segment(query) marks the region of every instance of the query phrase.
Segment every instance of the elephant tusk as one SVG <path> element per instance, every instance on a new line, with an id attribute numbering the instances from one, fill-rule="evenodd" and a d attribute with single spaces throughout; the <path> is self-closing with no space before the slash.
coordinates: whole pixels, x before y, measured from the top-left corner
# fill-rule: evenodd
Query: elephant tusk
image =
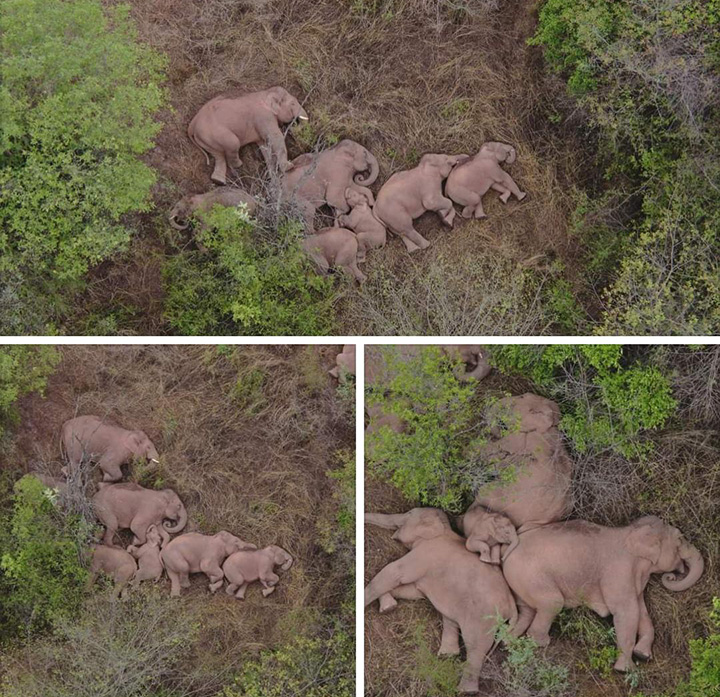
<path id="1" fill-rule="evenodd" d="M 151 457 L 151 462 L 158 464 L 160 464 L 159 460 L 152 458 Z"/>
<path id="2" fill-rule="evenodd" d="M 307 121 L 309 120 L 309 117 L 300 115 L 298 117 L 300 120 Z"/>

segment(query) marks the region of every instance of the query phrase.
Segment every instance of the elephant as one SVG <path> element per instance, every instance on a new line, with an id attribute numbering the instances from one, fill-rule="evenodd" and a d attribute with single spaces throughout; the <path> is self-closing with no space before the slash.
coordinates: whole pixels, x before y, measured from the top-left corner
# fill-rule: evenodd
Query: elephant
<path id="1" fill-rule="evenodd" d="M 61 443 L 70 468 L 77 467 L 85 459 L 96 460 L 103 473 L 103 482 L 115 482 L 122 479 L 122 465 L 136 459 L 142 458 L 158 463 L 159 455 L 153 443 L 142 430 L 129 430 L 106 423 L 99 416 L 85 415 L 68 420 L 62 426 Z M 70 470 L 66 467 L 62 471 L 67 476 Z"/>
<path id="2" fill-rule="evenodd" d="M 704 563 L 700 552 L 686 541 L 677 528 L 667 525 L 657 516 L 644 516 L 624 527 L 604 527 L 581 519 L 554 523 L 520 533 L 520 540 L 515 552 L 503 563 L 503 572 L 518 601 L 519 619 L 512 633 L 519 637 L 524 631 L 542 647 L 550 642 L 549 631 L 554 617 L 565 607 L 587 606 L 602 617 L 612 615 L 619 655 L 613 668 L 623 673 L 633 668 L 633 654 L 642 659 L 651 659 L 654 630 L 644 599 L 644 590 L 652 573 L 663 573 L 662 585 L 670 591 L 683 591 L 695 584 L 703 573 Z"/>
<path id="3" fill-rule="evenodd" d="M 394 414 L 385 412 L 380 404 L 366 405 L 366 410 L 369 418 L 369 422 L 366 428 L 366 433 L 371 434 L 375 433 L 381 429 L 386 427 L 398 434 L 405 432 L 406 424 L 401 418 Z M 366 441 L 366 448 L 369 446 Z"/>
<path id="4" fill-rule="evenodd" d="M 480 674 L 486 655 L 494 643 L 497 617 L 509 620 L 512 627 L 517 620 L 517 609 L 511 592 L 499 567 L 483 563 L 477 555 L 467 550 L 464 539 L 452 530 L 446 513 L 434 508 L 416 508 L 406 513 L 393 515 L 365 514 L 366 523 L 394 530 L 393 538 L 411 550 L 405 556 L 387 565 L 373 578 L 365 589 L 365 607 L 379 599 L 381 613 L 397 607 L 397 599 L 427 599 L 442 614 L 443 626 L 440 654 L 459 655 L 459 632 L 463 637 L 468 657 L 459 687 L 460 692 L 478 692 Z"/>
<path id="5" fill-rule="evenodd" d="M 336 366 L 329 371 L 330 375 L 336 378 L 340 378 L 341 373 L 356 375 L 356 346 L 352 344 L 350 345 L 344 345 L 342 352 L 336 356 Z"/>
<path id="6" fill-rule="evenodd" d="M 469 551 L 478 553 L 483 562 L 499 565 L 506 560 L 510 553 L 515 549 L 519 542 L 519 538 L 515 527 L 507 516 L 489 511 L 477 504 L 472 504 L 468 510 L 458 521 L 459 526 L 466 538 L 465 546 Z M 501 549 L 502 545 L 507 545 L 506 549 L 501 557 Z"/>
<path id="7" fill-rule="evenodd" d="M 224 577 L 222 566 L 225 559 L 235 552 L 257 549 L 256 545 L 246 542 L 226 531 L 222 530 L 212 536 L 199 533 L 186 533 L 175 538 L 162 549 L 161 558 L 171 582 L 171 596 L 175 597 L 180 596 L 181 588 L 190 586 L 189 573 L 204 573 L 209 579 L 209 590 L 213 593 L 223 585 Z"/>
<path id="8" fill-rule="evenodd" d="M 450 174 L 446 182 L 445 195 L 463 207 L 462 217 L 480 219 L 486 217 L 482 204 L 482 196 L 490 189 L 500 192 L 500 200 L 506 204 L 511 194 L 521 201 L 526 197 L 526 193 L 520 190 L 510 175 L 503 170 L 500 163 L 512 164 L 516 158 L 515 148 L 506 144 L 494 142 L 486 142 L 481 146 L 480 151 L 466 162 L 455 168 Z"/>
<path id="9" fill-rule="evenodd" d="M 491 440 L 479 449 L 479 456 L 502 473 L 498 479 L 483 486 L 476 493 L 476 502 L 491 511 L 505 514 L 520 532 L 533 526 L 556 521 L 569 515 L 573 504 L 571 486 L 573 465 L 564 446 L 562 435 L 557 426 L 561 415 L 558 405 L 553 401 L 533 394 L 502 398 L 489 409 L 488 418 L 491 423 Z"/>
<path id="10" fill-rule="evenodd" d="M 279 566 L 284 571 L 289 570 L 293 563 L 293 559 L 290 554 L 280 547 L 274 545 L 252 551 L 238 551 L 228 556 L 222 567 L 223 574 L 230 584 L 226 587 L 226 593 L 240 599 L 244 599 L 247 587 L 251 582 L 260 581 L 263 587 L 262 594 L 265 598 L 274 592 L 280 579 L 278 575 L 274 573 L 274 567 Z"/>
<path id="11" fill-rule="evenodd" d="M 50 475 L 38 472 L 32 472 L 31 474 L 37 479 L 46 487 L 52 489 L 57 490 L 58 494 L 67 494 L 68 490 L 68 484 L 65 479 L 57 478 Z"/>
<path id="12" fill-rule="evenodd" d="M 479 381 L 485 378 L 491 372 L 491 366 L 481 346 L 479 345 L 445 345 L 440 348 L 444 354 L 453 359 L 458 359 L 464 363 L 464 370 L 457 374 L 458 379 L 462 381 L 467 381 L 471 379 L 475 379 Z"/>
<path id="13" fill-rule="evenodd" d="M 86 589 L 88 590 L 93 586 L 101 572 L 110 576 L 115 584 L 114 595 L 125 597 L 127 585 L 137 572 L 137 565 L 134 558 L 126 551 L 118 548 L 101 545 L 92 545 L 92 557 Z"/>
<path id="14" fill-rule="evenodd" d="M 371 249 L 382 248 L 386 244 L 387 232 L 384 224 L 374 216 L 371 206 L 375 204 L 373 199 L 361 191 L 348 187 L 345 191 L 345 197 L 351 210 L 349 214 L 340 215 L 337 220 L 338 225 L 352 230 L 358 238 L 358 263 L 366 260 L 366 252 Z"/>
<path id="15" fill-rule="evenodd" d="M 315 153 L 306 153 L 292 160 L 292 168 L 285 173 L 283 185 L 285 196 L 296 201 L 301 208 L 307 233 L 311 234 L 314 229 L 314 216 L 317 209 L 326 204 L 332 208 L 336 219 L 339 214 L 349 213 L 350 209 L 346 194 L 348 188 L 367 197 L 370 202 L 374 200 L 372 192 L 367 187 L 376 181 L 379 173 L 379 164 L 374 155 L 363 146 L 351 140 L 346 139 L 325 150 Z M 361 174 L 367 172 L 366 177 Z"/>
<path id="16" fill-rule="evenodd" d="M 157 490 L 146 489 L 134 483 L 111 484 L 99 483 L 99 490 L 92 499 L 97 516 L 106 528 L 104 539 L 104 545 L 113 546 L 113 538 L 118 529 L 130 529 L 134 534 L 133 545 L 144 545 L 147 539 L 147 530 L 154 524 L 163 540 L 163 546 L 167 545 L 171 535 L 180 532 L 187 524 L 187 512 L 182 502 L 175 492 L 169 489 Z M 166 519 L 175 521 L 174 525 L 167 524 Z"/>
<path id="17" fill-rule="evenodd" d="M 427 154 L 422 156 L 418 165 L 413 169 L 395 173 L 384 183 L 377 195 L 373 213 L 388 229 L 402 238 L 408 252 L 427 248 L 429 243 L 413 226 L 413 221 L 427 211 L 436 211 L 445 225 L 452 226 L 455 215 L 452 201 L 443 195 L 442 184 L 455 167 L 470 159 L 468 155 Z"/>
<path id="18" fill-rule="evenodd" d="M 205 193 L 185 196 L 178 201 L 170 212 L 168 217 L 170 225 L 177 230 L 185 230 L 189 227 L 191 218 L 195 212 L 207 213 L 216 205 L 227 207 L 237 207 L 244 203 L 249 215 L 254 215 L 257 210 L 257 202 L 252 196 L 240 188 L 225 186 Z"/>
<path id="19" fill-rule="evenodd" d="M 315 234 L 302 239 L 301 246 L 319 268 L 322 273 L 326 273 L 331 267 L 338 267 L 351 276 L 360 283 L 364 282 L 367 278 L 357 266 L 358 242 L 356 235 L 352 231 L 339 227 L 323 228 Z"/>
<path id="20" fill-rule="evenodd" d="M 282 172 L 289 168 L 286 144 L 280 126 L 298 119 L 305 121 L 309 118 L 297 99 L 282 87 L 276 86 L 269 89 L 251 93 L 235 98 L 219 96 L 204 104 L 190 122 L 188 129 L 188 138 L 204 153 L 208 166 L 212 155 L 215 162 L 211 180 L 222 185 L 226 184 L 227 166 L 237 169 L 242 166 L 238 150 L 249 144 L 267 144 L 268 149 L 262 149 L 268 167 L 277 166 Z"/>
<path id="21" fill-rule="evenodd" d="M 162 575 L 164 568 L 160 554 L 163 542 L 163 538 L 157 526 L 152 524 L 147 530 L 145 544 L 140 546 L 136 545 L 129 545 L 126 551 L 138 560 L 138 569 L 133 579 L 132 584 L 135 588 L 142 580 L 150 580 L 159 581 Z"/>

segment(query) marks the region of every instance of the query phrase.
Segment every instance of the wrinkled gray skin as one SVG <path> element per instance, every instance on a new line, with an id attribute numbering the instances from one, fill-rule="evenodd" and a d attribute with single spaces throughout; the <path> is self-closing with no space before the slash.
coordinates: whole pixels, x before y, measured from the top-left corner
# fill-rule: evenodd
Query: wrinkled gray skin
<path id="1" fill-rule="evenodd" d="M 477 504 L 472 504 L 464 516 L 458 518 L 458 526 L 466 538 L 466 547 L 469 551 L 478 553 L 483 562 L 499 565 L 506 560 L 509 555 L 516 547 L 519 541 L 518 535 L 515 527 L 505 515 L 488 511 L 483 507 Z M 501 549 L 504 544 L 505 548 L 501 559 Z"/>
<path id="2" fill-rule="evenodd" d="M 365 196 L 372 202 L 373 194 L 367 187 L 376 181 L 379 173 L 379 165 L 377 159 L 363 146 L 351 140 L 345 139 L 330 148 L 317 153 L 306 153 L 292 160 L 292 169 L 285 173 L 284 184 L 285 195 L 294 200 L 301 206 L 307 232 L 311 233 L 314 228 L 314 216 L 317 209 L 326 204 L 332 208 L 335 216 L 350 212 L 350 206 L 345 195 L 348 188 Z M 367 172 L 366 177 L 361 174 Z"/>
<path id="3" fill-rule="evenodd" d="M 327 273 L 330 268 L 340 268 L 344 272 L 350 275 L 361 284 L 365 281 L 366 277 L 357 265 L 358 245 L 357 237 L 352 231 L 339 227 L 323 228 L 315 234 L 302 239 L 301 246 L 316 264 L 322 274 Z"/>
<path id="4" fill-rule="evenodd" d="M 356 347 L 353 343 L 352 345 L 344 345 L 342 352 L 336 356 L 336 366 L 329 371 L 330 375 L 336 378 L 339 378 L 341 373 L 342 372 L 352 375 L 356 375 Z"/>
<path id="5" fill-rule="evenodd" d="M 203 573 L 209 578 L 209 590 L 213 593 L 223 585 L 224 578 L 222 566 L 227 557 L 238 551 L 258 549 L 255 545 L 246 542 L 226 531 L 221 531 L 211 536 L 198 533 L 189 533 L 179 536 L 168 543 L 161 553 L 161 558 L 171 581 L 171 596 L 176 597 L 180 595 L 181 588 L 190 586 L 189 574 L 194 573 Z"/>
<path id="6" fill-rule="evenodd" d="M 170 212 L 168 218 L 171 226 L 179 230 L 185 230 L 189 227 L 191 218 L 196 212 L 203 213 L 210 211 L 214 205 L 218 205 L 226 207 L 237 207 L 242 204 L 246 204 L 249 215 L 254 215 L 257 209 L 257 202 L 251 195 L 239 188 L 226 186 L 202 194 L 186 195 L 178 201 Z"/>
<path id="7" fill-rule="evenodd" d="M 442 182 L 449 176 L 454 167 L 466 161 L 469 155 L 425 154 L 415 168 L 395 173 L 384 183 L 377 196 L 373 213 L 390 230 L 401 237 L 408 252 L 427 248 L 429 243 L 413 226 L 413 221 L 429 210 L 437 212 L 442 222 L 452 228 L 455 215 L 452 201 L 442 194 Z"/>
<path id="8" fill-rule="evenodd" d="M 163 539 L 163 544 L 167 544 L 171 535 L 180 532 L 187 524 L 187 511 L 176 493 L 169 489 L 159 490 L 150 490 L 133 483 L 111 484 L 99 483 L 99 490 L 92 498 L 95 511 L 99 519 L 106 529 L 103 541 L 105 545 L 112 546 L 115 533 L 120 529 L 130 529 L 134 534 L 133 545 L 145 545 L 148 528 L 154 524 Z M 166 521 L 175 521 L 174 525 Z"/>
<path id="9" fill-rule="evenodd" d="M 489 361 L 480 345 L 444 345 L 440 347 L 444 353 L 453 360 L 458 359 L 462 361 L 465 365 L 465 370 L 458 373 L 456 376 L 460 381 L 467 381 L 471 379 L 482 380 L 491 372 L 491 367 Z"/>
<path id="10" fill-rule="evenodd" d="M 127 552 L 138 560 L 138 570 L 133 579 L 132 586 L 135 587 L 143 580 L 152 580 L 156 582 L 160 580 L 164 569 L 160 554 L 163 542 L 163 537 L 156 525 L 151 525 L 148 529 L 146 534 L 147 540 L 144 545 L 131 545 L 127 547 Z"/>
<path id="11" fill-rule="evenodd" d="M 114 482 L 122 479 L 121 466 L 135 459 L 146 459 L 157 463 L 160 459 L 157 450 L 146 434 L 140 430 L 129 430 L 106 423 L 99 416 L 83 415 L 66 421 L 62 428 L 61 440 L 65 455 L 72 470 L 84 460 L 95 460 L 103 472 L 103 482 Z M 63 468 L 63 474 L 68 475 L 68 468 Z"/>
<path id="12" fill-rule="evenodd" d="M 118 548 L 101 545 L 92 545 L 92 558 L 86 587 L 87 591 L 94 585 L 100 573 L 104 573 L 111 577 L 115 585 L 114 595 L 124 597 L 126 593 L 126 587 L 137 571 L 137 565 L 134 558 L 126 551 Z"/>
<path id="13" fill-rule="evenodd" d="M 646 516 L 625 527 L 610 528 L 579 520 L 550 524 L 521 533 L 519 545 L 503 564 L 503 572 L 518 601 L 520 617 L 512 633 L 519 637 L 524 631 L 542 647 L 550 643 L 549 630 L 555 616 L 565 607 L 587 606 L 602 617 L 613 616 L 619 656 L 614 666 L 616 670 L 623 672 L 633 669 L 633 654 L 643 659 L 651 659 L 654 629 L 644 601 L 644 590 L 652 573 L 663 573 L 662 585 L 672 591 L 683 591 L 694 585 L 703 573 L 704 563 L 699 551 L 685 540 L 678 529 L 665 524 L 656 516 Z"/>
<path id="14" fill-rule="evenodd" d="M 274 566 L 279 566 L 284 571 L 289 570 L 293 563 L 293 559 L 288 552 L 277 546 L 273 545 L 262 549 L 251 551 L 241 551 L 231 554 L 225 561 L 222 568 L 225 577 L 229 583 L 226 589 L 226 593 L 240 599 L 244 599 L 247 587 L 251 582 L 260 581 L 263 587 L 262 594 L 265 598 L 275 591 L 280 578 L 274 571 Z"/>
<path id="15" fill-rule="evenodd" d="M 346 200 L 352 211 L 348 214 L 340 215 L 337 219 L 337 225 L 353 230 L 358 238 L 358 262 L 364 262 L 366 258 L 366 252 L 371 249 L 384 247 L 387 236 L 386 227 L 373 214 L 372 207 L 374 200 L 362 191 L 358 191 L 348 187 L 345 191 Z"/>
<path id="16" fill-rule="evenodd" d="M 460 655 L 459 632 L 463 636 L 467 658 L 459 688 L 461 692 L 478 693 L 480 673 L 487 653 L 493 645 L 497 616 L 510 620 L 511 627 L 517 619 L 517 609 L 512 595 L 499 568 L 482 562 L 477 555 L 467 550 L 464 539 L 452 530 L 447 515 L 438 509 L 430 508 L 417 508 L 399 515 L 366 514 L 364 522 L 396 531 L 392 537 L 410 550 L 406 555 L 384 567 L 365 588 L 365 607 L 379 599 L 381 613 L 397 607 L 397 599 L 418 599 L 427 598 L 443 617 L 443 627 L 440 654 Z"/>
<path id="17" fill-rule="evenodd" d="M 215 164 L 211 179 L 218 184 L 225 184 L 228 166 L 238 170 L 242 165 L 239 155 L 239 149 L 249 144 L 268 145 L 262 151 L 268 167 L 277 167 L 283 172 L 290 167 L 287 158 L 287 150 L 281 126 L 297 119 L 307 120 L 308 116 L 296 98 L 281 87 L 274 87 L 269 89 L 247 94 L 237 98 L 219 96 L 206 103 L 193 118 L 188 127 L 188 136 L 205 154 L 207 164 L 210 164 L 210 155 L 214 158 Z"/>
<path id="18" fill-rule="evenodd" d="M 462 213 L 463 218 L 482 218 L 486 217 L 482 204 L 482 196 L 491 188 L 500 193 L 500 200 L 506 204 L 511 194 L 520 201 L 526 197 L 526 193 L 519 190 L 512 177 L 501 168 L 501 163 L 512 164 L 516 158 L 516 151 L 511 145 L 494 142 L 489 142 L 484 144 L 475 156 L 453 170 L 448 178 L 445 189 L 446 195 L 455 202 L 464 206 Z"/>

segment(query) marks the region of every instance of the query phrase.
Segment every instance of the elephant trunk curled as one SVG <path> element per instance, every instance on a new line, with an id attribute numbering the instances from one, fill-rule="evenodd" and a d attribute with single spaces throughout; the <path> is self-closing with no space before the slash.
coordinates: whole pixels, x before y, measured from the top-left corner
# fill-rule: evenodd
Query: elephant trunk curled
<path id="1" fill-rule="evenodd" d="M 187 522 L 187 512 L 184 506 L 183 506 L 179 514 L 175 525 L 170 525 L 166 519 L 163 523 L 164 529 L 169 533 L 174 534 L 180 532 L 185 526 Z"/>
<path id="2" fill-rule="evenodd" d="M 354 178 L 355 183 L 362 186 L 369 186 L 375 182 L 379 174 L 379 164 L 377 158 L 367 150 L 367 158 L 370 164 L 370 172 L 364 179 L 360 173 L 356 174 Z"/>
<path id="3" fill-rule="evenodd" d="M 693 546 L 686 542 L 683 542 L 680 548 L 680 556 L 687 566 L 688 570 L 687 574 L 682 578 L 678 579 L 674 573 L 668 573 L 663 575 L 661 581 L 664 587 L 672 591 L 677 592 L 687 590 L 697 582 L 701 576 L 704 570 L 704 561 L 699 551 Z"/>

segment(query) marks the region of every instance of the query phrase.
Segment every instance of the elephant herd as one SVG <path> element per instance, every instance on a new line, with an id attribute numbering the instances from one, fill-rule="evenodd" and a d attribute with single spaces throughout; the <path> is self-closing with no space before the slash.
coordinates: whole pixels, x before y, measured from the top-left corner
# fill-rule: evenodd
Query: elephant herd
<path id="1" fill-rule="evenodd" d="M 172 489 L 154 490 L 129 482 L 121 482 L 123 465 L 145 461 L 160 462 L 157 450 L 144 431 L 126 429 L 106 423 L 98 416 L 86 415 L 71 419 L 62 426 L 61 446 L 67 465 L 62 469 L 63 479 L 58 479 L 42 474 L 35 474 L 46 486 L 56 489 L 62 498 L 83 463 L 95 462 L 104 474 L 92 499 L 93 510 L 105 530 L 102 543 L 93 545 L 88 586 L 92 585 L 102 571 L 114 580 L 116 594 L 123 595 L 129 582 L 134 587 L 144 580 L 159 581 L 165 570 L 171 582 L 171 596 L 180 596 L 181 588 L 190 586 L 189 574 L 203 573 L 209 578 L 209 590 L 214 593 L 227 581 L 226 593 L 243 600 L 248 584 L 259 580 L 264 597 L 271 594 L 279 581 L 275 566 L 288 571 L 294 559 L 276 544 L 261 549 L 224 530 L 212 535 L 190 532 L 170 538 L 184 529 L 188 520 L 187 508 Z M 132 543 L 125 548 L 115 545 L 117 531 L 126 529 L 133 533 Z"/>
<path id="2" fill-rule="evenodd" d="M 484 659 L 495 642 L 497 617 L 509 621 L 511 636 L 529 635 L 540 646 L 548 646 L 553 619 L 564 608 L 587 606 L 602 617 L 613 616 L 618 653 L 614 668 L 625 673 L 633 668 L 633 656 L 646 661 L 651 658 L 655 630 L 644 600 L 644 590 L 652 573 L 662 573 L 662 585 L 673 592 L 688 589 L 700 579 L 705 566 L 700 552 L 682 537 L 681 532 L 655 516 L 643 516 L 623 527 L 607 527 L 571 518 L 573 465 L 559 431 L 560 411 L 556 403 L 532 393 L 501 399 L 489 409 L 490 438 L 477 455 L 498 470 L 497 480 L 480 488 L 471 506 L 457 521 L 457 533 L 445 512 L 436 508 L 416 508 L 401 514 L 366 513 L 366 523 L 395 531 L 393 537 L 410 551 L 382 569 L 365 588 L 365 606 L 379 600 L 380 613 L 394 609 L 399 599 L 428 599 L 441 614 L 443 624 L 440 654 L 459 655 L 459 633 L 463 636 L 467 657 L 459 691 L 477 693 Z M 378 411 L 371 415 L 370 429 L 402 430 L 403 425 Z"/>
<path id="3" fill-rule="evenodd" d="M 379 169 L 377 158 L 359 143 L 345 139 L 322 151 L 302 154 L 289 162 L 282 125 L 310 119 L 299 101 L 280 86 L 233 98 L 219 96 L 204 104 L 188 125 L 188 137 L 203 153 L 208 165 L 214 161 L 211 180 L 221 186 L 206 193 L 182 197 L 169 214 L 170 225 L 178 229 L 187 229 L 193 212 L 205 212 L 215 205 L 230 206 L 246 205 L 251 215 L 257 210 L 257 201 L 242 189 L 227 186 L 227 170 L 241 168 L 240 149 L 249 144 L 260 145 L 268 170 L 280 172 L 283 197 L 295 203 L 304 222 L 306 236 L 301 245 L 323 274 L 331 267 L 340 268 L 362 283 L 366 277 L 357 265 L 365 261 L 368 250 L 384 247 L 388 230 L 401 237 L 409 253 L 429 247 L 429 242 L 414 227 L 414 221 L 427 211 L 435 211 L 446 225 L 452 227 L 455 216 L 455 202 L 462 207 L 463 218 L 485 218 L 481 197 L 492 188 L 505 204 L 513 194 L 519 202 L 526 197 L 500 163 L 512 164 L 516 158 L 515 148 L 504 143 L 486 142 L 475 156 L 464 155 L 425 154 L 413 169 L 394 173 L 381 187 L 376 198 L 368 187 L 377 180 Z M 333 212 L 334 226 L 314 230 L 315 211 L 327 205 Z"/>

